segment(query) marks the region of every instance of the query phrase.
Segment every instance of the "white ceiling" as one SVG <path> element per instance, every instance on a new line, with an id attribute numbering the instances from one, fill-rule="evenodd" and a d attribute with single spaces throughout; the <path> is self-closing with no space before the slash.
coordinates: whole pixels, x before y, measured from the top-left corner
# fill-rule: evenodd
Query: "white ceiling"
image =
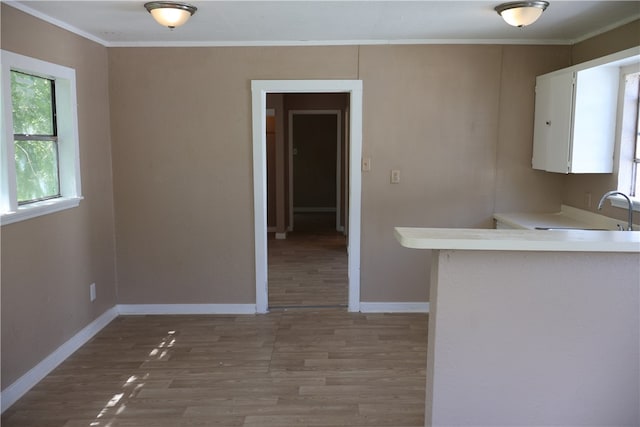
<path id="1" fill-rule="evenodd" d="M 108 46 L 189 46 L 359 44 L 412 43 L 515 43 L 570 44 L 640 18 L 640 1 L 550 1 L 550 5 L 536 24 L 521 29 L 508 26 L 493 9 L 500 1 L 301 1 L 218 1 L 194 0 L 189 2 L 198 7 L 198 12 L 183 26 L 172 31 L 157 24 L 143 7 L 144 1 L 115 0 L 109 1 L 24 1 L 5 1 L 10 5 Z"/>

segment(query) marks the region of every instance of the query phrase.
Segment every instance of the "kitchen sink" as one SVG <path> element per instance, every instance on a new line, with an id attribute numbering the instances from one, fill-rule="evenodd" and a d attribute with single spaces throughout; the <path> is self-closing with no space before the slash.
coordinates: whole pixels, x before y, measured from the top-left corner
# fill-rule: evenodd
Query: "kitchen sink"
<path id="1" fill-rule="evenodd" d="M 579 231 L 610 231 L 612 230 L 597 228 L 591 228 L 569 227 L 535 227 L 536 230 L 560 231 L 576 230 Z"/>

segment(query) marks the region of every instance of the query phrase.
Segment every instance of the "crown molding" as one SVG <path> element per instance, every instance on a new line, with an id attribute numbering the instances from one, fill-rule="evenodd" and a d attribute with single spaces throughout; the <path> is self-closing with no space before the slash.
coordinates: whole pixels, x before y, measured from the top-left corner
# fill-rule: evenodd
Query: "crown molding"
<path id="1" fill-rule="evenodd" d="M 12 0 L 2 0 L 2 3 L 49 23 L 56 26 L 80 36 L 109 48 L 109 43 L 106 41 L 69 24 L 46 15 L 29 7 L 22 3 Z"/>

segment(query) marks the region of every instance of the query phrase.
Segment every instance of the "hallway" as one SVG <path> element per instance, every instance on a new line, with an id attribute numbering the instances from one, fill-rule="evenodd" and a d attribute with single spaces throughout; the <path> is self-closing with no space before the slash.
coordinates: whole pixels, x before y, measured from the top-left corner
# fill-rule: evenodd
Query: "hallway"
<path id="1" fill-rule="evenodd" d="M 304 213 L 295 215 L 295 231 L 288 233 L 286 240 L 275 240 L 270 234 L 268 242 L 268 252 L 269 308 L 315 307 L 346 307 L 348 299 L 348 262 L 346 237 L 335 230 L 335 214 Z"/>

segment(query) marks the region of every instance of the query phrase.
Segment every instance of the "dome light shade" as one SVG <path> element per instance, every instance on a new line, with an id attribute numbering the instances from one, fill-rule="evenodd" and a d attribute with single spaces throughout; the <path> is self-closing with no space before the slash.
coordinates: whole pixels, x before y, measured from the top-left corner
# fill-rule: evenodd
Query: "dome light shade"
<path id="1" fill-rule="evenodd" d="M 521 1 L 519 2 L 515 2 L 505 3 L 495 7 L 496 12 L 510 25 L 518 27 L 522 27 L 530 25 L 536 21 L 542 14 L 545 9 L 549 6 L 549 2 L 545 1 Z"/>
<path id="2" fill-rule="evenodd" d="M 147 2 L 144 6 L 147 10 L 160 25 L 167 27 L 171 29 L 182 25 L 196 12 L 197 8 L 194 6 L 184 3 L 164 1 Z"/>

